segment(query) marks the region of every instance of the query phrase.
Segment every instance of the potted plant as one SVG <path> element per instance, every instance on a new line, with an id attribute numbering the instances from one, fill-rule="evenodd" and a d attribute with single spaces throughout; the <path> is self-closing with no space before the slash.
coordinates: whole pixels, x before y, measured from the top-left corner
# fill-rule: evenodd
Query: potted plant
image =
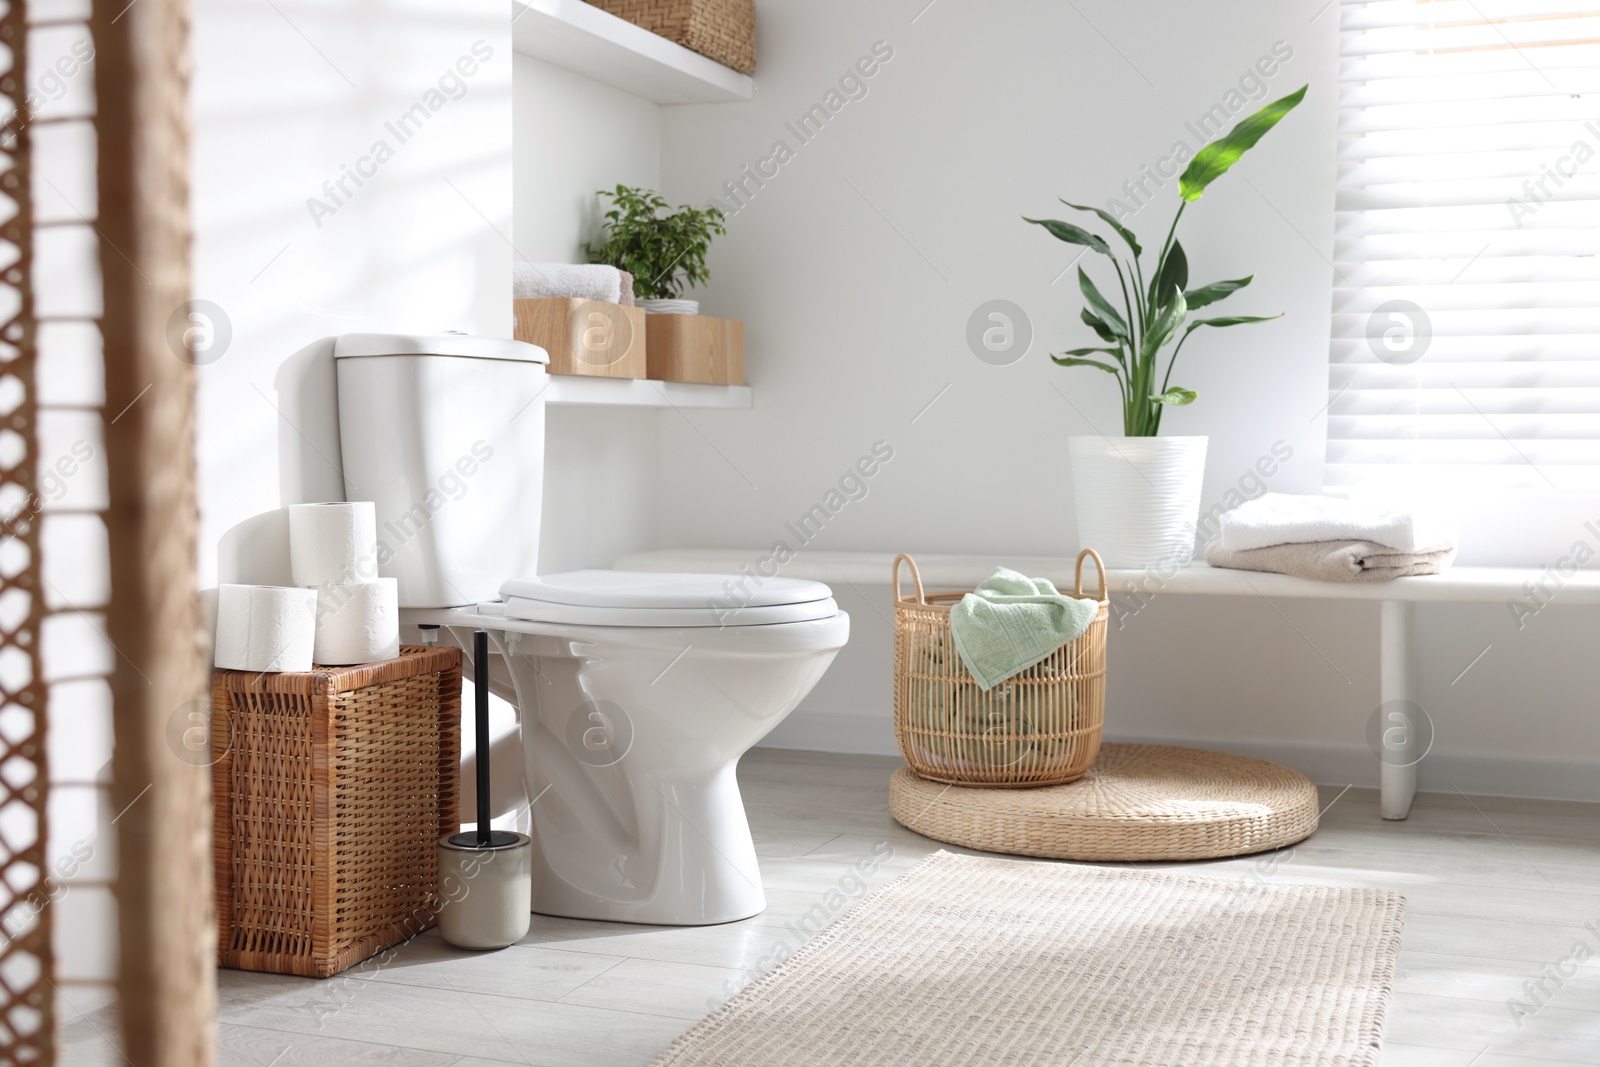
<path id="1" fill-rule="evenodd" d="M 606 224 L 605 240 L 597 246 L 583 245 L 591 262 L 611 265 L 632 275 L 640 306 L 650 313 L 698 314 L 698 301 L 677 299 L 685 285 L 698 285 L 710 280 L 705 260 L 712 238 L 726 232 L 722 213 L 713 208 L 698 209 L 685 205 L 672 213 L 662 214 L 669 206 L 658 193 L 619 185 L 613 191 L 600 190 L 597 195 L 611 199 L 611 208 L 604 213 Z"/>
<path id="2" fill-rule="evenodd" d="M 1068 221 L 1025 218 L 1062 241 L 1084 247 L 1111 260 L 1118 288 L 1109 299 L 1081 266 L 1077 274 L 1085 305 L 1080 316 L 1102 343 L 1050 356 L 1057 365 L 1095 368 L 1117 379 L 1122 402 L 1124 437 L 1089 435 L 1068 438 L 1080 543 L 1096 547 L 1110 567 L 1178 566 L 1192 558 L 1204 468 L 1207 437 L 1157 437 L 1165 408 L 1193 403 L 1196 393 L 1171 381 L 1176 358 L 1190 335 L 1202 327 L 1225 327 L 1264 321 L 1282 316 L 1231 316 L 1190 319 L 1190 313 L 1217 302 L 1251 283 L 1253 276 L 1189 288 L 1187 256 L 1175 235 L 1183 210 L 1304 99 L 1306 86 L 1245 118 L 1221 138 L 1199 149 L 1179 179 L 1180 202 L 1147 282 L 1142 265 L 1143 250 L 1135 235 L 1108 211 L 1061 201 L 1068 207 L 1097 215 L 1133 253 L 1120 257 L 1108 240 Z"/>

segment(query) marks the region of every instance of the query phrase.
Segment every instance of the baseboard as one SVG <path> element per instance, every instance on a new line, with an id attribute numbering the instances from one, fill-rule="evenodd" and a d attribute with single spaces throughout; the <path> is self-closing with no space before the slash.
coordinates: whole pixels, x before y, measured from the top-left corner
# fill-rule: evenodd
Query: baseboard
<path id="1" fill-rule="evenodd" d="M 894 736 L 892 722 L 880 717 L 865 717 L 796 712 L 790 715 L 760 743 L 760 747 L 854 754 L 899 756 L 900 752 Z"/>
<path id="2" fill-rule="evenodd" d="M 1600 763 L 1513 755 L 1494 756 L 1433 751 L 1418 766 L 1418 791 L 1453 793 L 1459 791 L 1472 795 L 1600 802 Z M 1107 736 L 1111 740 L 1143 741 L 1199 747 L 1214 747 L 1273 761 L 1297 769 L 1320 784 L 1377 788 L 1379 764 L 1372 752 L 1363 746 L 1333 746 L 1278 742 L 1259 743 L 1199 738 L 1140 738 Z"/>
<path id="3" fill-rule="evenodd" d="M 1559 760 L 1522 756 L 1493 756 L 1435 751 L 1418 765 L 1419 790 L 1429 792 L 1462 792 L 1472 795 L 1600 802 L 1600 761 Z M 1301 771 L 1318 784 L 1374 788 L 1378 787 L 1378 760 L 1366 747 L 1314 745 L 1288 742 L 1245 742 L 1218 738 L 1138 737 L 1107 733 L 1107 740 L 1169 744 L 1216 749 L 1267 759 Z M 762 741 L 762 747 L 873 755 L 899 755 L 891 724 L 886 719 L 796 712 Z"/>

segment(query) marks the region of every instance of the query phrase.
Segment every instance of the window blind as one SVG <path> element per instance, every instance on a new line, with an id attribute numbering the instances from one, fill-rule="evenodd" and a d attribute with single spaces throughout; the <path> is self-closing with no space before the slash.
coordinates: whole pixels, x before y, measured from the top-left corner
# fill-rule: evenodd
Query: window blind
<path id="1" fill-rule="evenodd" d="M 1404 484 L 1442 488 L 1600 490 L 1600 3 L 1550 0 L 1341 0 L 1338 170 L 1326 481 L 1331 488 Z"/>

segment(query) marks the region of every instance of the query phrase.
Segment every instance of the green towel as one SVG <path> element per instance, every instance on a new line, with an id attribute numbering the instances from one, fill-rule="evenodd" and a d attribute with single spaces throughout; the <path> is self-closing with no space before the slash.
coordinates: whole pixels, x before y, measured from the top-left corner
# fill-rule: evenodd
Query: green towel
<path id="1" fill-rule="evenodd" d="M 1030 686 L 999 686 L 981 696 L 967 691 L 967 700 L 958 702 L 952 717 L 953 725 L 958 732 L 975 735 L 982 740 L 968 745 L 969 752 L 980 765 L 989 768 L 1016 767 L 1028 760 L 1033 751 L 1038 727 Z"/>
<path id="2" fill-rule="evenodd" d="M 913 642 L 906 650 L 911 673 L 907 698 L 908 715 L 919 757 L 926 764 L 952 774 L 1005 769 L 1049 772 L 1071 760 L 1081 742 L 1078 738 L 1059 736 L 1062 730 L 1072 728 L 1075 719 L 1073 691 L 1054 695 L 1047 690 L 1064 682 L 1076 664 L 1069 664 L 1065 670 L 1037 668 L 1030 680 L 1002 683 L 982 693 L 942 680 L 961 670 L 958 651 L 934 635 Z M 929 731 L 934 735 L 954 730 L 956 738 L 922 737 L 917 731 Z M 1045 724 L 1046 705 L 1059 710 Z"/>
<path id="3" fill-rule="evenodd" d="M 1038 663 L 1087 630 L 1097 611 L 1096 601 L 1062 595 L 1048 579 L 1033 579 L 1002 566 L 951 609 L 951 633 L 958 652 L 966 668 L 984 691 Z"/>

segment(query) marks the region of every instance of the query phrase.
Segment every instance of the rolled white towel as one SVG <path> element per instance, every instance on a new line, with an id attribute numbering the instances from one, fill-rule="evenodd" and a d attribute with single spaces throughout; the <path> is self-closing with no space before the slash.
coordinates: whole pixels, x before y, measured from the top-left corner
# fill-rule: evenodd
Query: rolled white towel
<path id="1" fill-rule="evenodd" d="M 1411 506 L 1392 500 L 1356 500 L 1323 496 L 1267 493 L 1220 516 L 1220 543 L 1225 550 L 1236 552 L 1288 544 L 1319 542 L 1365 542 L 1408 553 L 1428 553 L 1456 547 L 1458 535 L 1457 521 L 1432 506 Z"/>
<path id="2" fill-rule="evenodd" d="M 632 276 L 616 268 L 600 264 L 560 264 L 520 262 L 513 263 L 513 299 L 568 298 L 595 300 L 628 306 L 633 305 Z"/>

